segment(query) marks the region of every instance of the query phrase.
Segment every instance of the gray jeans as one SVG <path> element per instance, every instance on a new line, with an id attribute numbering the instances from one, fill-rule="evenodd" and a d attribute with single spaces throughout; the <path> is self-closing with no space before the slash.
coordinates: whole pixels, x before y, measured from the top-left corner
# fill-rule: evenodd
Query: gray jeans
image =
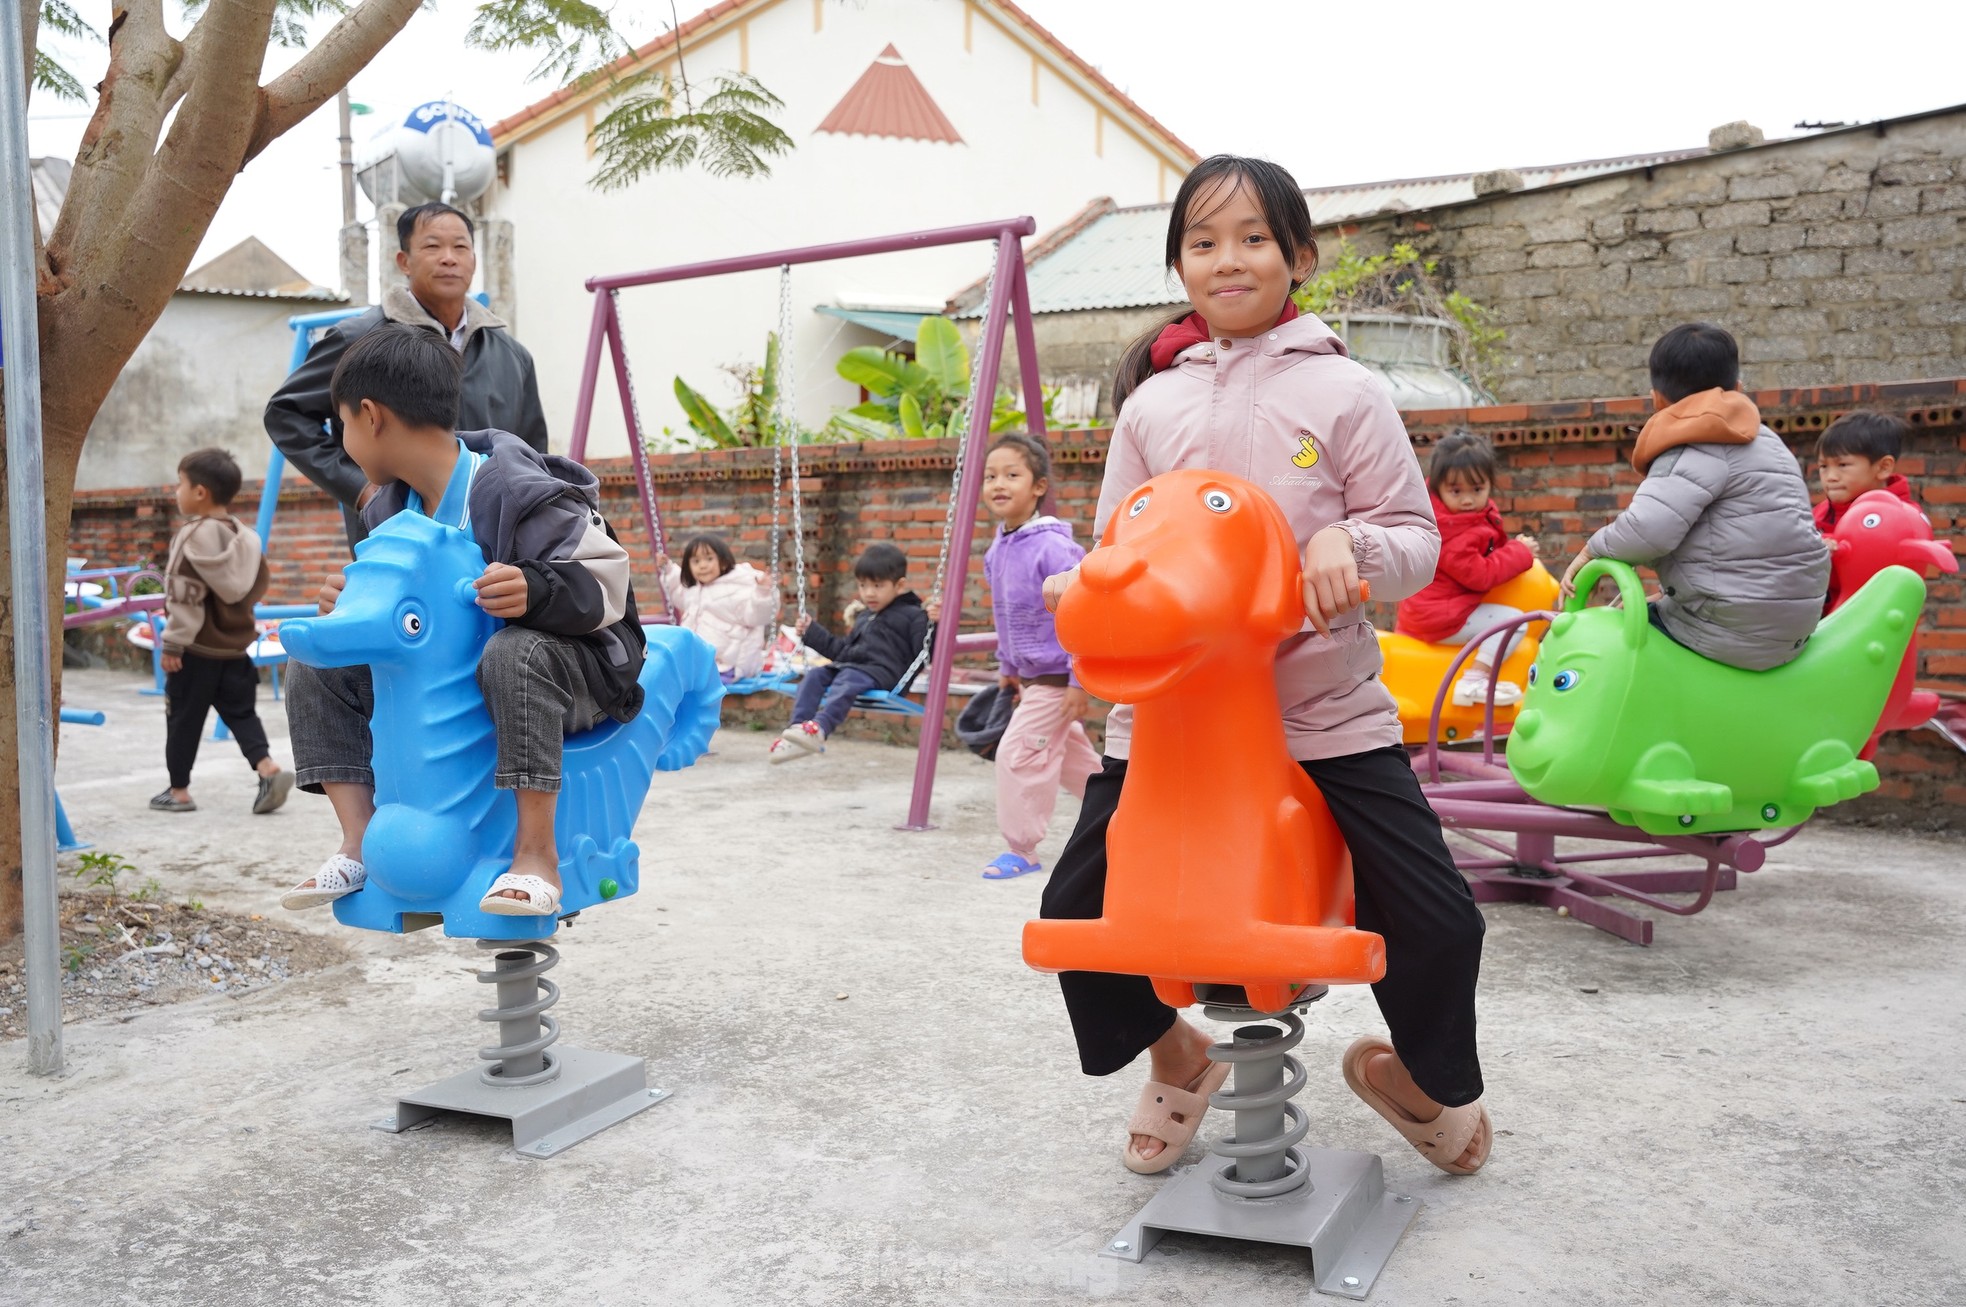
<path id="1" fill-rule="evenodd" d="M 605 717 L 587 687 L 575 644 L 569 638 L 509 625 L 493 635 L 482 654 L 476 675 L 495 728 L 498 749 L 494 785 L 498 788 L 559 792 L 564 737 L 590 729 Z M 374 709 L 373 684 L 368 666 L 316 669 L 295 661 L 289 664 L 286 699 L 297 784 L 304 790 L 321 794 L 324 783 L 374 784 L 370 722 Z"/>
<path id="2" fill-rule="evenodd" d="M 1503 605 L 1483 603 L 1474 609 L 1460 630 L 1439 642 L 1445 645 L 1463 646 L 1482 630 L 1523 615 L 1523 610 Z M 1521 643 L 1527 624 L 1517 627 L 1504 639 L 1498 636 L 1484 641 L 1471 660 L 1472 668 L 1492 670 L 1499 662 L 1504 662 Z"/>

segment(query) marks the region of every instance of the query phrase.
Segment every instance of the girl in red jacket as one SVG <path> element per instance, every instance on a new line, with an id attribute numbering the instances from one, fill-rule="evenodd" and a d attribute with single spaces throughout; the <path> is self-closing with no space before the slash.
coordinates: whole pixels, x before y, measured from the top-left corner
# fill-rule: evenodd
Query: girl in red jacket
<path id="1" fill-rule="evenodd" d="M 1397 606 L 1396 631 L 1427 643 L 1464 646 L 1476 633 L 1522 614 L 1517 608 L 1482 602 L 1483 594 L 1530 569 L 1537 560 L 1537 541 L 1528 534 L 1508 538 L 1490 494 L 1494 479 L 1494 455 L 1486 439 L 1461 431 L 1439 442 L 1429 466 L 1428 486 L 1442 543 L 1433 582 Z M 1517 627 L 1504 641 L 1498 636 L 1483 643 L 1456 684 L 1452 697 L 1455 705 L 1471 706 L 1485 701 L 1494 666 L 1507 658 L 1520 640 L 1523 628 Z M 1508 706 L 1521 700 L 1522 688 L 1506 680 L 1496 687 L 1495 704 Z"/>

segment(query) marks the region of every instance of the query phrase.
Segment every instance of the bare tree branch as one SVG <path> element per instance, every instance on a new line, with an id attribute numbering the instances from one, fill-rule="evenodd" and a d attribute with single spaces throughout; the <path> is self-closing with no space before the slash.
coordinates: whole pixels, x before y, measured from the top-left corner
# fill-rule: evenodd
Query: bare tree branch
<path id="1" fill-rule="evenodd" d="M 24 95 L 30 98 L 34 86 L 39 18 L 39 4 L 34 0 L 26 0 L 20 5 L 22 46 L 24 52 L 26 85 Z"/>
<path id="2" fill-rule="evenodd" d="M 97 105 L 77 153 L 67 195 L 46 249 L 53 275 L 67 279 L 70 252 L 88 251 L 102 266 L 112 266 L 127 237 L 126 202 L 143 180 L 166 114 L 159 95 L 183 59 L 181 46 L 165 31 L 161 0 L 125 0 L 114 7 L 108 33 L 109 63 L 98 89 Z"/>
<path id="3" fill-rule="evenodd" d="M 262 105 L 250 139 L 239 163 L 241 167 L 339 91 L 401 31 L 419 7 L 419 0 L 366 0 L 345 16 L 306 55 L 263 87 Z"/>

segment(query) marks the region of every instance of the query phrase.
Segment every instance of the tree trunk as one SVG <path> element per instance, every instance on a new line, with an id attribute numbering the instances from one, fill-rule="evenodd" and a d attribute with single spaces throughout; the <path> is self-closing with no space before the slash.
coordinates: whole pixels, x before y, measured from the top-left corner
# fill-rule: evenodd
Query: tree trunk
<path id="1" fill-rule="evenodd" d="M 0 940 L 12 938 L 22 927 L 22 837 L 19 776 L 13 761 L 21 757 L 16 710 L 15 649 L 13 618 L 15 596 L 10 567 L 0 569 L 0 711 L 0 757 L 9 761 L 9 774 L 0 778 Z M 45 543 L 50 604 L 49 663 L 55 702 L 59 704 L 61 673 L 60 585 L 65 568 L 65 547 L 77 459 L 69 459 L 62 474 L 50 466 L 47 478 L 47 517 Z M 0 487 L 8 466 L 4 441 L 7 426 L 3 391 L 0 391 Z M 0 495 L 0 542 L 8 542 L 12 519 L 4 495 Z M 39 752 L 39 745 L 29 741 L 30 754 Z M 10 545 L 0 545 L 0 553 L 10 553 Z"/>

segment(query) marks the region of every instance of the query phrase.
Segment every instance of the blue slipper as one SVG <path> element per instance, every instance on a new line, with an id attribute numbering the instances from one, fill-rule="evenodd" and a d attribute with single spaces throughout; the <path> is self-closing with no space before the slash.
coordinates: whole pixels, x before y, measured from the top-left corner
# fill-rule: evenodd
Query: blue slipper
<path id="1" fill-rule="evenodd" d="M 988 864 L 989 868 L 982 873 L 982 878 L 992 880 L 1007 880 L 1043 870 L 1041 863 L 1026 860 L 1011 852 L 1005 852 Z"/>

